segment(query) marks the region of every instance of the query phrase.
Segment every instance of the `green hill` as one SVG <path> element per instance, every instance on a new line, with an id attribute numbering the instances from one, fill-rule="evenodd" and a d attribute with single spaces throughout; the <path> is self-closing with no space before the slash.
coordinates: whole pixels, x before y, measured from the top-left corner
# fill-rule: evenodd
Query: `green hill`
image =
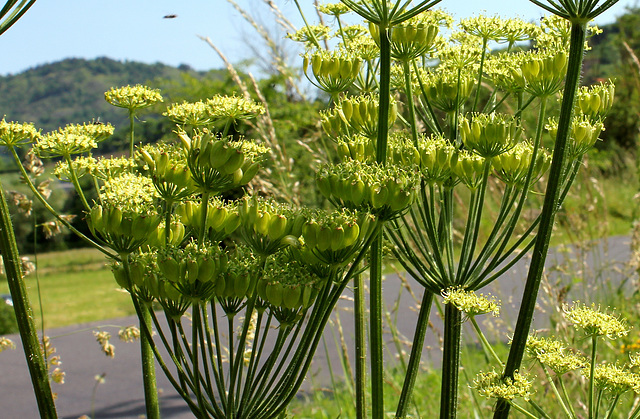
<path id="1" fill-rule="evenodd" d="M 196 78 L 209 77 L 222 78 L 222 71 L 197 72 L 184 65 L 178 68 L 162 64 L 147 64 L 136 62 L 122 62 L 103 57 L 91 60 L 73 58 L 32 68 L 18 74 L 0 77 L 0 116 L 5 115 L 7 120 L 31 122 L 46 132 L 71 123 L 79 123 L 99 119 L 120 126 L 126 122 L 126 112 L 112 106 L 105 101 L 103 93 L 112 87 L 139 83 L 159 87 L 160 80 L 178 81 L 185 75 Z"/>

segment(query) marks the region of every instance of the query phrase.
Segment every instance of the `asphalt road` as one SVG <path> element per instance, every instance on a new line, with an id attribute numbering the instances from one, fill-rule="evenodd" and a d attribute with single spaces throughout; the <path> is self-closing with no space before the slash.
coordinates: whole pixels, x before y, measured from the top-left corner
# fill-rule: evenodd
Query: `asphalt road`
<path id="1" fill-rule="evenodd" d="M 62 360 L 62 369 L 66 372 L 65 384 L 53 386 L 58 398 L 56 403 L 60 418 L 75 419 L 87 414 L 95 419 L 144 417 L 144 403 L 140 365 L 139 345 L 135 343 L 122 343 L 117 338 L 117 328 L 138 323 L 134 316 L 89 324 L 84 324 L 46 331 Z M 572 283 L 571 297 L 590 302 L 596 293 L 612 292 L 626 279 L 624 263 L 629 260 L 629 237 L 614 237 L 589 249 L 569 248 L 563 251 L 555 250 L 548 259 L 549 282 Z M 18 336 L 9 336 L 17 345 L 16 350 L 7 350 L 0 354 L 0 369 L 3 378 L 0 382 L 0 419 L 37 418 L 38 414 L 24 355 Z M 417 315 L 417 302 L 421 296 L 421 287 L 411 279 L 402 280 L 396 275 L 388 275 L 384 281 L 385 301 L 399 334 L 408 341 L 401 349 L 408 353 L 410 340 Z M 490 285 L 486 291 L 498 296 L 503 302 L 500 320 L 489 318 L 493 332 L 489 334 L 495 339 L 505 339 L 517 317 L 517 306 L 522 296 L 528 260 L 523 260 L 499 280 Z M 330 324 L 325 331 L 325 340 L 317 351 L 312 368 L 303 389 L 317 388 L 330 385 L 327 361 L 339 372 L 339 335 L 335 326 Z M 161 371 L 157 371 L 161 408 L 163 418 L 192 418 L 191 413 Z M 433 309 L 431 319 L 433 326 L 428 334 L 423 356 L 423 361 L 437 364 L 440 360 L 441 321 Z M 348 348 L 354 336 L 350 304 L 350 291 L 347 289 L 337 311 Z M 550 311 L 559 310 L 554 294 L 541 292 L 534 327 L 544 327 Z M 101 351 L 92 333 L 99 328 L 111 332 L 116 355 L 114 359 L 106 357 Z M 384 338 L 388 348 L 385 362 L 396 362 L 397 349 L 388 330 Z M 464 329 L 462 338 L 473 339 L 470 329 Z M 104 374 L 104 383 L 96 384 L 95 376 Z M 580 281 L 581 277 L 596 278 L 591 282 Z M 408 287 L 415 293 L 415 299 L 408 291 Z M 548 289 L 555 290 L 561 287 L 555 286 Z M 553 266 L 563 266 L 560 271 Z"/>

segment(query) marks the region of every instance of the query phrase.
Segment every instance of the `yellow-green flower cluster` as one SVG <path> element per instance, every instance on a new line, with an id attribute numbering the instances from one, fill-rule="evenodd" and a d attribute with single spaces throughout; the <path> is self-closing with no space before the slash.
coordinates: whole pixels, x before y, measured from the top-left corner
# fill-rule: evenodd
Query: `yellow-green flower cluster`
<path id="1" fill-rule="evenodd" d="M 513 147 L 516 143 L 519 132 L 518 120 L 511 115 L 493 113 L 489 114 L 479 113 L 475 113 L 459 119 L 460 134 L 463 144 L 468 148 L 484 158 L 492 158 L 504 153 Z"/>
<path id="2" fill-rule="evenodd" d="M 492 165 L 495 175 L 505 183 L 511 185 L 523 185 L 529 170 L 534 151 L 533 146 L 530 142 L 522 142 L 517 144 L 510 150 L 492 159 Z M 537 153 L 532 172 L 530 184 L 534 184 L 549 168 L 551 163 L 551 156 L 543 149 L 539 149 Z"/>
<path id="3" fill-rule="evenodd" d="M 576 108 L 583 114 L 593 119 L 597 119 L 604 118 L 612 107 L 614 98 L 615 86 L 610 80 L 609 82 L 596 84 L 588 87 L 586 86 L 581 87 L 577 92 L 576 103 Z"/>
<path id="4" fill-rule="evenodd" d="M 94 139 L 98 143 L 105 140 L 111 136 L 114 131 L 114 127 L 109 123 L 91 123 L 87 124 L 85 123 L 81 125 L 77 124 L 70 124 L 66 126 L 62 129 L 65 133 L 79 135 L 85 135 Z"/>
<path id="5" fill-rule="evenodd" d="M 237 205 L 229 202 L 224 202 L 216 197 L 214 197 L 209 200 L 207 208 L 207 217 L 205 221 L 205 231 L 209 236 L 212 241 L 220 241 L 234 232 L 240 226 L 240 220 Z M 200 231 L 202 228 L 202 206 L 200 201 L 193 201 L 189 200 L 180 202 L 175 211 L 184 225 L 191 228 L 195 231 Z"/>
<path id="6" fill-rule="evenodd" d="M 361 134 L 369 138 L 377 138 L 379 103 L 378 97 L 371 95 L 361 95 L 359 96 L 352 96 L 341 100 L 335 108 L 321 113 L 321 121 L 324 131 L 329 135 L 336 138 L 342 135 L 348 135 Z M 391 127 L 397 118 L 397 106 L 395 100 L 390 99 L 390 108 L 388 122 Z"/>
<path id="7" fill-rule="evenodd" d="M 344 3 L 339 2 L 337 3 L 331 3 L 319 5 L 317 8 L 319 12 L 328 15 L 337 17 L 343 14 L 345 14 L 351 11 Z"/>
<path id="8" fill-rule="evenodd" d="M 515 81 L 527 92 L 535 96 L 542 97 L 548 97 L 558 92 L 562 86 L 563 81 L 567 70 L 568 58 L 568 54 L 563 50 L 539 50 L 520 53 L 524 56 L 517 58 L 520 64 L 519 68 L 511 68 L 510 70 Z"/>
<path id="9" fill-rule="evenodd" d="M 574 159 L 581 156 L 590 150 L 594 146 L 598 139 L 600 134 L 604 129 L 604 123 L 600 120 L 593 120 L 589 117 L 585 115 L 578 115 L 573 118 L 566 151 L 568 158 Z M 549 132 L 551 138 L 555 141 L 558 129 L 558 123 L 556 118 L 550 118 L 548 123 L 545 127 Z"/>
<path id="10" fill-rule="evenodd" d="M 537 359 L 538 361 L 552 369 L 558 375 L 562 375 L 572 370 L 585 368 L 588 364 L 587 360 L 583 357 L 572 352 L 566 350 L 565 344 L 553 338 L 546 338 L 533 335 L 528 336 L 526 349 L 530 356 Z"/>
<path id="11" fill-rule="evenodd" d="M 141 213 L 154 210 L 154 205 L 158 195 L 150 178 L 136 174 L 125 172 L 118 176 L 107 180 L 103 186 L 100 195 L 102 202 L 119 208 L 123 211 L 128 211 Z"/>
<path id="12" fill-rule="evenodd" d="M 355 25 L 345 28 L 344 32 L 346 39 L 346 43 L 341 43 L 341 46 L 352 54 L 366 61 L 370 61 L 376 59 L 380 53 L 379 48 L 374 41 L 368 34 L 365 28 L 359 25 Z M 365 32 L 364 34 L 360 33 L 362 28 Z"/>
<path id="13" fill-rule="evenodd" d="M 392 27 L 390 33 L 390 39 L 391 57 L 397 60 L 405 62 L 413 60 L 427 53 L 432 47 L 434 41 L 438 33 L 438 26 L 433 23 L 429 11 L 417 15 L 399 24 Z M 373 40 L 379 45 L 380 39 L 380 33 L 379 26 L 370 22 L 369 27 Z"/>
<path id="14" fill-rule="evenodd" d="M 8 122 L 3 118 L 0 122 L 0 146 L 11 147 L 18 147 L 32 142 L 40 137 L 40 133 L 33 124 L 29 123 Z"/>
<path id="15" fill-rule="evenodd" d="M 134 160 L 124 157 L 111 157 L 107 158 L 103 157 L 95 158 L 88 156 L 79 156 L 71 161 L 72 168 L 75 172 L 77 177 L 80 178 L 86 175 L 90 175 L 102 180 L 107 180 L 116 177 L 125 172 L 130 172 L 137 166 Z M 67 161 L 58 161 L 54 170 L 54 174 L 58 179 L 67 181 L 71 179 L 69 169 L 69 165 Z"/>
<path id="16" fill-rule="evenodd" d="M 418 180 L 417 171 L 410 168 L 404 168 L 390 164 L 384 166 L 377 164 L 368 164 L 351 160 L 335 165 L 328 165 L 321 167 L 316 176 L 317 184 L 322 194 L 326 197 L 341 201 L 349 207 L 370 210 L 375 214 L 385 217 L 403 210 L 412 202 L 415 196 L 415 190 Z"/>
<path id="17" fill-rule="evenodd" d="M 610 339 L 615 339 L 628 335 L 629 328 L 625 321 L 600 309 L 600 307 L 593 304 L 589 307 L 577 301 L 570 309 L 568 306 L 563 307 L 566 319 L 573 324 L 576 329 L 582 329 L 587 336 L 604 336 Z"/>
<path id="18" fill-rule="evenodd" d="M 518 18 L 511 18 L 506 20 L 503 29 L 503 36 L 497 39 L 498 42 L 507 42 L 511 46 L 518 42 L 528 41 L 537 38 L 541 32 L 539 27 L 532 23 L 526 22 Z"/>
<path id="19" fill-rule="evenodd" d="M 322 25 L 308 25 L 310 26 L 305 26 L 295 32 L 287 34 L 287 38 L 289 38 L 294 41 L 304 43 L 308 47 L 319 47 L 316 45 L 316 41 L 327 39 L 331 37 L 331 30 L 329 27 Z"/>
<path id="20" fill-rule="evenodd" d="M 207 105 L 202 101 L 194 102 L 196 103 L 184 101 L 185 102 L 170 105 L 163 114 L 165 116 L 178 125 L 189 125 L 195 127 L 207 125 L 211 122 L 211 117 L 208 111 Z"/>
<path id="21" fill-rule="evenodd" d="M 305 245 L 317 252 L 318 257 L 326 263 L 341 262 L 334 259 L 335 253 L 345 249 L 349 248 L 365 239 L 370 232 L 370 229 L 373 225 L 373 219 L 370 214 L 364 213 L 360 214 L 346 209 L 341 209 L 330 212 L 326 212 L 321 210 L 311 211 L 305 215 L 306 221 L 302 227 L 302 235 Z"/>
<path id="22" fill-rule="evenodd" d="M 306 75 L 310 63 L 311 68 L 319 88 L 332 95 L 336 95 L 344 91 L 351 86 L 358 76 L 362 63 L 362 59 L 350 52 L 339 50 L 330 52 L 322 49 L 318 49 L 304 55 L 303 68 Z"/>
<path id="23" fill-rule="evenodd" d="M 451 304 L 456 307 L 459 311 L 466 313 L 469 317 L 490 313 L 495 317 L 499 317 L 500 308 L 499 303 L 494 296 L 489 295 L 485 297 L 483 294 L 477 294 L 473 291 L 457 287 L 455 288 L 450 288 L 442 291 L 443 301 L 444 304 Z"/>
<path id="24" fill-rule="evenodd" d="M 451 178 L 453 168 L 457 165 L 458 157 L 458 149 L 442 136 L 430 136 L 432 137 L 420 138 L 418 142 L 418 149 L 420 157 L 420 166 L 422 177 L 426 182 L 439 184 L 449 180 Z"/>
<path id="25" fill-rule="evenodd" d="M 149 87 L 138 84 L 133 86 L 129 85 L 117 88 L 111 88 L 109 91 L 105 92 L 105 100 L 112 105 L 118 107 L 127 109 L 131 111 L 148 107 L 158 102 L 162 102 L 163 99 L 159 89 L 153 89 Z"/>
<path id="26" fill-rule="evenodd" d="M 86 175 L 91 175 L 95 171 L 96 159 L 92 157 L 80 156 L 71 161 L 71 166 L 78 179 Z M 54 175 L 59 179 L 65 181 L 71 181 L 71 176 L 69 164 L 66 160 L 57 161 L 54 171 Z"/>
<path id="27" fill-rule="evenodd" d="M 216 245 L 209 243 L 199 243 L 192 241 L 183 248 L 168 246 L 158 251 L 157 262 L 160 272 L 184 297 L 197 301 L 207 300 L 215 291 L 224 289 L 225 285 L 224 281 L 220 282 L 218 280 L 226 269 L 228 255 Z"/>
<path id="28" fill-rule="evenodd" d="M 235 123 L 240 120 L 250 119 L 265 113 L 265 108 L 252 100 L 237 96 L 217 95 L 205 101 L 209 112 L 214 123 L 218 124 L 227 123 Z"/>
<path id="29" fill-rule="evenodd" d="M 532 381 L 529 381 L 527 375 L 515 372 L 512 379 L 508 377 L 503 378 L 499 372 L 494 370 L 489 372 L 482 372 L 477 375 L 473 382 L 473 386 L 478 392 L 482 396 L 486 398 L 493 398 L 509 400 L 513 400 L 520 397 L 526 401 L 530 400 Z"/>
<path id="30" fill-rule="evenodd" d="M 425 78 L 423 79 L 426 95 L 432 106 L 447 113 L 455 112 L 468 98 L 473 88 L 475 78 L 471 71 L 466 70 L 462 70 L 458 78 L 458 71 L 451 71 L 447 70 L 427 73 Z"/>
<path id="31" fill-rule="evenodd" d="M 440 60 L 441 69 L 437 71 L 449 71 L 457 76 L 457 70 L 466 70 L 467 73 L 476 72 L 479 65 L 478 63 L 482 52 L 481 48 L 473 43 L 467 43 L 460 45 L 448 45 L 438 49 L 436 55 Z"/>
<path id="32" fill-rule="evenodd" d="M 640 375 L 636 374 L 624 367 L 615 364 L 605 363 L 595 367 L 594 374 L 594 383 L 595 387 L 617 396 L 632 390 L 635 394 L 640 394 Z M 588 376 L 589 371 L 585 369 L 584 372 Z"/>
<path id="33" fill-rule="evenodd" d="M 475 189 L 479 187 L 483 181 L 486 164 L 490 164 L 490 161 L 476 154 L 474 154 L 465 150 L 463 150 L 458 153 L 456 164 L 452 167 L 452 171 L 458 179 L 460 181 L 470 189 Z"/>
<path id="34" fill-rule="evenodd" d="M 507 36 L 506 25 L 509 20 L 505 20 L 497 16 L 491 17 L 482 15 L 463 19 L 461 20 L 458 25 L 462 30 L 472 35 L 480 38 L 485 42 L 490 40 L 495 41 L 499 41 Z"/>
<path id="35" fill-rule="evenodd" d="M 58 131 L 51 132 L 40 138 L 36 142 L 33 147 L 34 152 L 41 158 L 50 158 L 61 157 L 68 158 L 73 154 L 80 154 L 88 152 L 97 147 L 96 139 L 86 134 L 79 134 L 70 132 L 60 128 Z"/>

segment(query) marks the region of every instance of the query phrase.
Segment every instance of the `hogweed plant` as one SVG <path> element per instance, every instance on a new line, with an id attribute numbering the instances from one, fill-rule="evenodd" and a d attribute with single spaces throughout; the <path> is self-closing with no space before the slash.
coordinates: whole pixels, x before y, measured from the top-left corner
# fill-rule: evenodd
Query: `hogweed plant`
<path id="1" fill-rule="evenodd" d="M 587 33 L 596 34 L 599 29 L 587 26 L 589 21 L 615 3 L 564 5 L 569 11 L 543 19 L 539 26 L 512 19 L 479 17 L 463 20 L 447 39 L 439 36 L 439 28 L 452 22 L 441 13 L 427 10 L 432 4 L 391 3 L 375 1 L 360 3 L 342 2 L 363 18 L 380 54 L 363 54 L 357 28 L 352 31 L 339 19 L 343 12 L 335 15 L 338 26 L 334 51 L 325 51 L 312 35 L 330 33 L 315 26 L 307 38 L 291 37 L 305 42 L 304 69 L 312 63 L 312 74 L 304 70 L 311 82 L 331 96 L 331 108 L 322 114 L 322 125 L 327 135 L 334 140 L 341 162 L 321 168 L 317 177 L 319 189 L 334 205 L 351 207 L 359 201 L 363 186 L 359 176 L 347 176 L 347 182 L 338 181 L 346 168 L 358 165 L 383 166 L 393 174 L 399 166 L 419 176 L 416 197 L 408 209 L 380 219 L 385 223 L 384 235 L 393 243 L 396 259 L 425 289 L 403 391 L 395 415 L 404 418 L 416 376 L 432 298 L 454 288 L 474 292 L 496 280 L 537 244 L 529 288 L 525 292 L 522 314 L 529 322 L 519 321 L 510 361 L 504 373 L 511 381 L 523 348 L 518 334 L 528 330 L 542 267 L 556 210 L 564 200 L 580 168 L 583 155 L 593 146 L 603 128 L 602 121 L 611 103 L 613 85 L 609 83 L 582 89 L 575 100 Z M 371 410 L 373 418 L 383 417 L 383 390 L 380 287 L 381 236 L 374 243 L 371 256 L 370 318 Z M 445 326 L 440 417 L 456 417 L 461 324 L 461 309 L 445 300 Z M 532 192 L 546 187 L 543 213 L 526 224 L 523 215 Z M 363 376 L 356 377 L 358 417 L 365 417 Z M 560 119 L 548 119 L 548 103 L 560 96 L 563 104 Z M 545 130 L 550 133 L 555 152 L 551 153 L 543 147 Z M 382 178 L 372 197 L 386 199 Z M 537 110 L 536 123 L 528 127 L 528 113 Z M 463 227 L 453 221 L 465 211 L 466 217 Z M 515 48 L 525 40 L 534 44 L 532 49 Z M 489 45 L 504 45 L 497 54 L 489 52 Z M 482 225 L 491 225 L 489 234 L 481 234 Z M 355 81 L 339 93 L 336 89 L 351 80 Z M 493 200 L 498 202 L 498 211 L 490 211 Z M 355 305 L 362 300 L 356 287 Z M 354 63 L 361 67 L 357 76 Z M 577 13 L 581 19 L 569 18 Z"/>
<path id="2" fill-rule="evenodd" d="M 155 144 L 135 143 L 134 112 L 163 100 L 159 91 L 142 86 L 115 88 L 104 94 L 109 103 L 128 110 L 130 119 L 129 156 L 116 158 L 92 157 L 95 147 L 112 133 L 112 126 L 99 124 L 71 125 L 43 136 L 9 123 L 1 144 L 9 149 L 33 193 L 50 211 L 55 212 L 27 175 L 15 149 L 33 143 L 33 150 L 40 158 L 59 158 L 55 175 L 71 182 L 83 205 L 91 236 L 85 236 L 58 214 L 58 220 L 110 258 L 116 283 L 129 292 L 139 318 L 147 417 L 159 417 L 154 358 L 197 418 L 272 418 L 282 414 L 301 386 L 332 310 L 348 283 L 353 280 L 356 333 L 356 417 L 384 418 L 386 410 L 383 404 L 382 277 L 383 240 L 390 242 L 395 258 L 424 289 L 406 375 L 394 416 L 406 417 L 417 374 L 434 296 L 443 295 L 445 306 L 440 418 L 454 418 L 457 414 L 459 356 L 463 318 L 469 318 L 478 334 L 482 334 L 474 316 L 496 311 L 495 302 L 472 294 L 500 277 L 533 248 L 534 254 L 509 358 L 502 373 L 496 370 L 475 380 L 481 394 L 497 398 L 496 417 L 505 417 L 515 397 L 528 399 L 531 380 L 519 372 L 554 218 L 582 164 L 583 156 L 597 140 L 614 93 L 611 82 L 577 90 L 587 35 L 598 31 L 587 24 L 616 1 L 534 2 L 554 14 L 535 25 L 515 19 L 479 17 L 464 20 L 444 38 L 439 29 L 452 26 L 452 17 L 430 8 L 439 1 L 401 2 L 343 0 L 341 5 L 325 5 L 319 10 L 334 17 L 338 27 L 335 32 L 324 26 L 307 26 L 289 37 L 305 44 L 303 70 L 308 79 L 331 98 L 329 108 L 320 115 L 322 128 L 335 145 L 336 157 L 316 170 L 317 187 L 335 208 L 331 210 L 302 208 L 267 197 L 250 187 L 271 151 L 256 141 L 228 133 L 233 124 L 264 114 L 265 108 L 248 97 L 216 96 L 206 101 L 168 105 L 165 115 L 177 125 L 172 141 Z M 604 393 L 637 387 L 604 383 L 618 366 L 598 369 L 591 354 L 589 412 L 596 415 Z M 370 414 L 366 394 L 365 321 L 363 271 L 370 269 L 369 317 L 371 382 Z M 544 206 L 540 216 L 525 221 L 524 212 L 544 187 Z M 95 189 L 97 198 L 90 203 L 79 184 L 84 176 Z M 560 117 L 547 118 L 549 101 L 562 97 Z M 340 17 L 352 10 L 365 21 L 349 26 Z M 484 339 L 480 340 L 498 369 L 503 365 Z M 564 412 L 572 411 L 556 387 Z M 594 353 L 600 334 L 592 331 Z M 164 322 L 152 308 L 160 306 Z M 159 344 L 167 350 L 168 358 L 161 355 Z M 533 48 L 519 48 L 528 41 Z M 543 146 L 553 144 L 553 153 Z"/>

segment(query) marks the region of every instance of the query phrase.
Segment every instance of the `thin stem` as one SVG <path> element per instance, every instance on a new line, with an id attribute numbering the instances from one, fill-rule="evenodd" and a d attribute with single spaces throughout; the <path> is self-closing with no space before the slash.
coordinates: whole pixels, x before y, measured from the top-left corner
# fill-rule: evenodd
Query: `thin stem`
<path id="1" fill-rule="evenodd" d="M 497 364 L 502 366 L 504 364 L 496 353 L 492 346 L 488 341 L 486 337 L 480 328 L 474 316 L 470 316 L 470 320 L 475 331 L 482 345 L 485 349 L 490 355 Z"/>
<path id="2" fill-rule="evenodd" d="M 586 36 L 586 23 L 573 22 L 571 26 L 570 52 L 568 63 L 568 68 L 558 126 L 558 132 L 555 144 L 552 162 L 536 241 L 517 322 L 508 359 L 504 373 L 504 377 L 513 377 L 514 372 L 520 367 L 525 349 L 527 338 L 531 324 L 550 240 L 560 193 L 560 186 L 563 181 L 561 177 L 564 168 L 566 143 L 569 135 L 576 92 L 579 84 L 584 52 L 584 43 Z M 499 400 L 496 406 L 494 419 L 506 419 L 509 411 L 509 405 L 503 400 Z"/>
<path id="3" fill-rule="evenodd" d="M 591 340 L 592 340 L 591 356 L 590 365 L 589 385 L 588 398 L 588 405 L 589 419 L 593 419 L 595 411 L 594 400 L 594 396 L 595 382 L 594 375 L 596 363 L 597 343 L 597 336 L 593 335 Z"/>
<path id="4" fill-rule="evenodd" d="M 133 159 L 134 153 L 134 141 L 135 143 L 134 136 L 134 109 L 132 108 L 133 109 L 129 109 L 129 116 L 130 128 L 129 126 L 130 132 L 129 157 Z"/>
<path id="5" fill-rule="evenodd" d="M 364 285 L 364 280 L 362 274 L 358 274 L 353 277 L 354 291 L 354 308 L 355 330 L 355 386 L 356 408 L 356 415 L 357 419 L 364 419 L 366 416 L 366 339 Z"/>
<path id="6" fill-rule="evenodd" d="M 3 257 L 7 281 L 12 298 L 14 310 L 29 371 L 41 418 L 50 419 L 58 418 L 48 377 L 48 373 L 38 337 L 31 305 L 29 301 L 26 286 L 23 278 L 17 244 L 3 187 L 0 182 L 0 252 Z"/>
<path id="7" fill-rule="evenodd" d="M 383 234 L 378 234 L 371 247 L 370 276 L 370 347 L 371 355 L 370 359 L 371 377 L 372 405 L 372 417 L 375 419 L 381 419 L 384 415 L 383 383 L 384 383 L 382 326 L 382 244 Z"/>
<path id="8" fill-rule="evenodd" d="M 553 378 L 549 372 L 548 368 L 541 362 L 540 365 L 541 365 L 546 377 L 553 392 L 561 406 L 562 409 L 566 416 L 571 419 L 573 417 L 566 404 L 557 387 L 554 382 Z M 571 399 L 566 399 L 569 400 Z"/>
<path id="9" fill-rule="evenodd" d="M 412 343 L 411 352 L 401 394 L 399 399 L 395 418 L 406 418 L 408 406 L 411 400 L 416 378 L 419 370 L 420 362 L 421 357 L 429 321 L 430 312 L 433 301 L 433 293 L 425 289 L 423 295 L 418 316 L 416 327 Z"/>

